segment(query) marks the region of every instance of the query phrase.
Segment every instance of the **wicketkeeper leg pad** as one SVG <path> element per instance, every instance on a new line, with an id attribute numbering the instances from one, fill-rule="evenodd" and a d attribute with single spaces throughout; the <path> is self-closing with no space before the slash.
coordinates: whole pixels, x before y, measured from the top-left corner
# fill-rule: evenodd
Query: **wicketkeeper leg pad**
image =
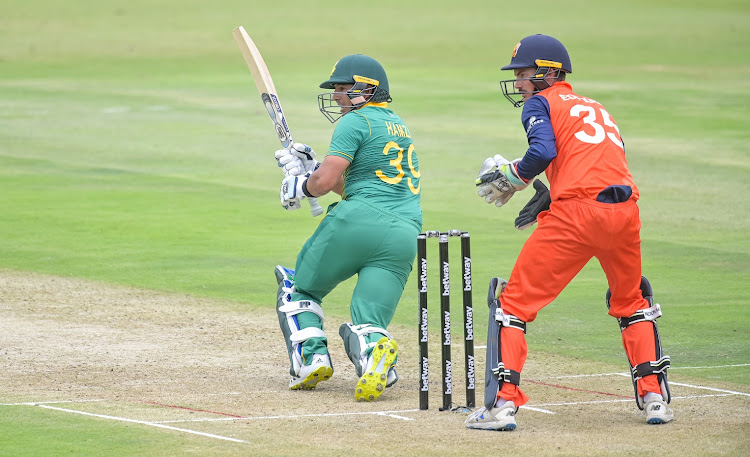
<path id="1" fill-rule="evenodd" d="M 322 324 L 324 320 L 323 310 L 319 304 L 311 300 L 291 301 L 291 295 L 294 290 L 293 280 L 295 271 L 276 266 L 276 274 L 278 282 L 277 305 L 277 314 L 280 326 L 286 343 L 290 361 L 290 375 L 299 376 L 300 370 L 303 365 L 302 352 L 302 346 L 305 341 L 311 338 L 325 338 L 324 330 L 314 327 L 300 328 L 297 315 L 304 312 L 311 312 L 318 316 Z"/>
<path id="2" fill-rule="evenodd" d="M 655 356 L 653 361 L 644 362 L 634 366 L 629 362 L 632 382 L 634 386 L 636 403 L 639 409 L 644 410 L 644 398 L 638 394 L 637 380 L 649 375 L 656 375 L 662 396 L 667 403 L 672 401 L 667 378 L 667 370 L 670 366 L 670 357 L 663 354 L 660 336 L 656 319 L 662 315 L 660 305 L 653 302 L 653 289 L 646 277 L 642 275 L 640 287 L 643 298 L 647 300 L 650 307 L 639 311 L 630 316 L 617 319 L 622 333 L 631 325 L 642 322 L 651 322 L 653 326 L 653 331 L 655 346 Z M 611 292 L 608 288 L 606 295 L 606 302 L 608 310 L 610 305 Z"/>
<path id="3" fill-rule="evenodd" d="M 498 394 L 502 388 L 503 383 L 508 382 L 518 386 L 520 382 L 520 373 L 516 371 L 505 368 L 502 358 L 500 334 L 502 327 L 511 327 L 519 329 L 526 333 L 526 324 L 515 316 L 502 312 L 498 297 L 502 291 L 507 285 L 507 281 L 501 278 L 491 278 L 490 283 L 488 297 L 489 312 L 486 357 L 485 384 L 485 393 L 484 404 L 488 410 L 494 407 Z"/>

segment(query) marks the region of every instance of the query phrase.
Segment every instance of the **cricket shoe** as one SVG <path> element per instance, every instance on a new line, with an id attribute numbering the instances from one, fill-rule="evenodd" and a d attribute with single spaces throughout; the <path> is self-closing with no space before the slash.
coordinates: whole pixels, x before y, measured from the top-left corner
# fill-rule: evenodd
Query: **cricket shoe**
<path id="1" fill-rule="evenodd" d="M 518 409 L 512 401 L 507 401 L 503 406 L 487 410 L 484 406 L 475 411 L 468 416 L 465 422 L 466 427 L 470 429 L 490 430 L 501 431 L 511 431 L 516 429 L 516 425 L 515 415 Z"/>
<path id="2" fill-rule="evenodd" d="M 394 370 L 392 382 L 389 383 L 389 372 L 394 364 L 398 354 L 398 345 L 396 341 L 384 336 L 376 343 L 370 356 L 371 363 L 367 363 L 369 367 L 360 378 L 355 389 L 355 399 L 358 401 L 373 401 L 381 395 L 386 387 L 395 383 L 398 377 Z"/>
<path id="3" fill-rule="evenodd" d="M 390 387 L 396 383 L 399 379 L 395 366 L 389 369 L 387 373 L 387 378 L 386 387 Z"/>
<path id="4" fill-rule="evenodd" d="M 667 406 L 667 403 L 662 400 L 657 398 L 650 401 L 645 404 L 644 409 L 646 416 L 646 422 L 653 425 L 664 424 L 670 422 L 674 419 L 674 415 L 672 409 Z"/>
<path id="5" fill-rule="evenodd" d="M 293 377 L 290 381 L 289 386 L 291 390 L 311 390 L 315 388 L 319 382 L 329 380 L 334 372 L 332 366 L 329 354 L 314 354 L 312 362 L 308 365 L 303 365 L 300 369 L 299 376 Z"/>

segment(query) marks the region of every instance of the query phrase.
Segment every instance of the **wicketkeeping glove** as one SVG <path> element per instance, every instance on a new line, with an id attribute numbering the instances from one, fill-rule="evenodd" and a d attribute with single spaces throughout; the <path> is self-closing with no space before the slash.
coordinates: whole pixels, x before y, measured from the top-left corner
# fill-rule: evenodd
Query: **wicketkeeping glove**
<path id="1" fill-rule="evenodd" d="M 494 203 L 498 207 L 503 206 L 513 195 L 517 190 L 522 190 L 528 186 L 528 183 L 524 182 L 516 172 L 515 165 L 522 159 L 517 159 L 511 162 L 500 155 L 496 155 L 486 159 L 480 169 L 478 177 L 474 184 L 479 187 L 478 194 L 480 197 L 484 197 L 487 203 Z"/>
<path id="2" fill-rule="evenodd" d="M 533 185 L 536 193 L 529 201 L 519 213 L 519 215 L 515 221 L 515 227 L 519 230 L 523 230 L 536 223 L 538 215 L 542 212 L 549 209 L 551 202 L 550 194 L 548 189 L 542 181 L 535 179 Z"/>

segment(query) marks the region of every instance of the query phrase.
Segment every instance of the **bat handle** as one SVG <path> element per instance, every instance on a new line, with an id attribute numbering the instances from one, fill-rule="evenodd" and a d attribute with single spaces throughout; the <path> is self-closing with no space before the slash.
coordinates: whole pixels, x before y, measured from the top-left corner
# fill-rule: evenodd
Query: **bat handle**
<path id="1" fill-rule="evenodd" d="M 311 213 L 313 217 L 316 217 L 320 215 L 324 212 L 323 208 L 319 205 L 316 198 L 312 197 L 308 198 L 310 205 Z"/>

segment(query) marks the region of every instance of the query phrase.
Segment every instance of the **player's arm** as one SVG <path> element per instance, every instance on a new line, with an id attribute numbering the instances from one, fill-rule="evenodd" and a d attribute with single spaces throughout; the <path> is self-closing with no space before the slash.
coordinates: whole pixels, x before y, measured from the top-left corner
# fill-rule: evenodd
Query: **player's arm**
<path id="1" fill-rule="evenodd" d="M 556 156 L 556 139 L 550 119 L 550 109 L 546 98 L 539 96 L 534 96 L 523 104 L 522 123 L 527 135 L 529 147 L 523 157 L 516 165 L 515 170 L 520 177 L 527 182 L 531 181 L 534 177 L 542 173 Z"/>
<path id="2" fill-rule="evenodd" d="M 324 195 L 331 191 L 340 195 L 343 191 L 344 180 L 343 175 L 350 162 L 344 158 L 336 155 L 329 154 L 325 158 L 316 171 L 311 174 L 306 184 L 306 189 L 308 193 L 317 197 Z"/>
<path id="3" fill-rule="evenodd" d="M 510 161 L 500 155 L 496 155 L 485 160 L 481 168 L 475 184 L 479 187 L 478 195 L 483 198 L 489 203 L 494 203 L 498 207 L 503 206 L 513 195 L 517 191 L 525 189 L 536 176 L 544 171 L 556 154 L 555 137 L 550 120 L 549 105 L 544 97 L 534 96 L 525 102 L 522 115 L 522 123 L 527 133 L 529 147 L 522 158 Z"/>

